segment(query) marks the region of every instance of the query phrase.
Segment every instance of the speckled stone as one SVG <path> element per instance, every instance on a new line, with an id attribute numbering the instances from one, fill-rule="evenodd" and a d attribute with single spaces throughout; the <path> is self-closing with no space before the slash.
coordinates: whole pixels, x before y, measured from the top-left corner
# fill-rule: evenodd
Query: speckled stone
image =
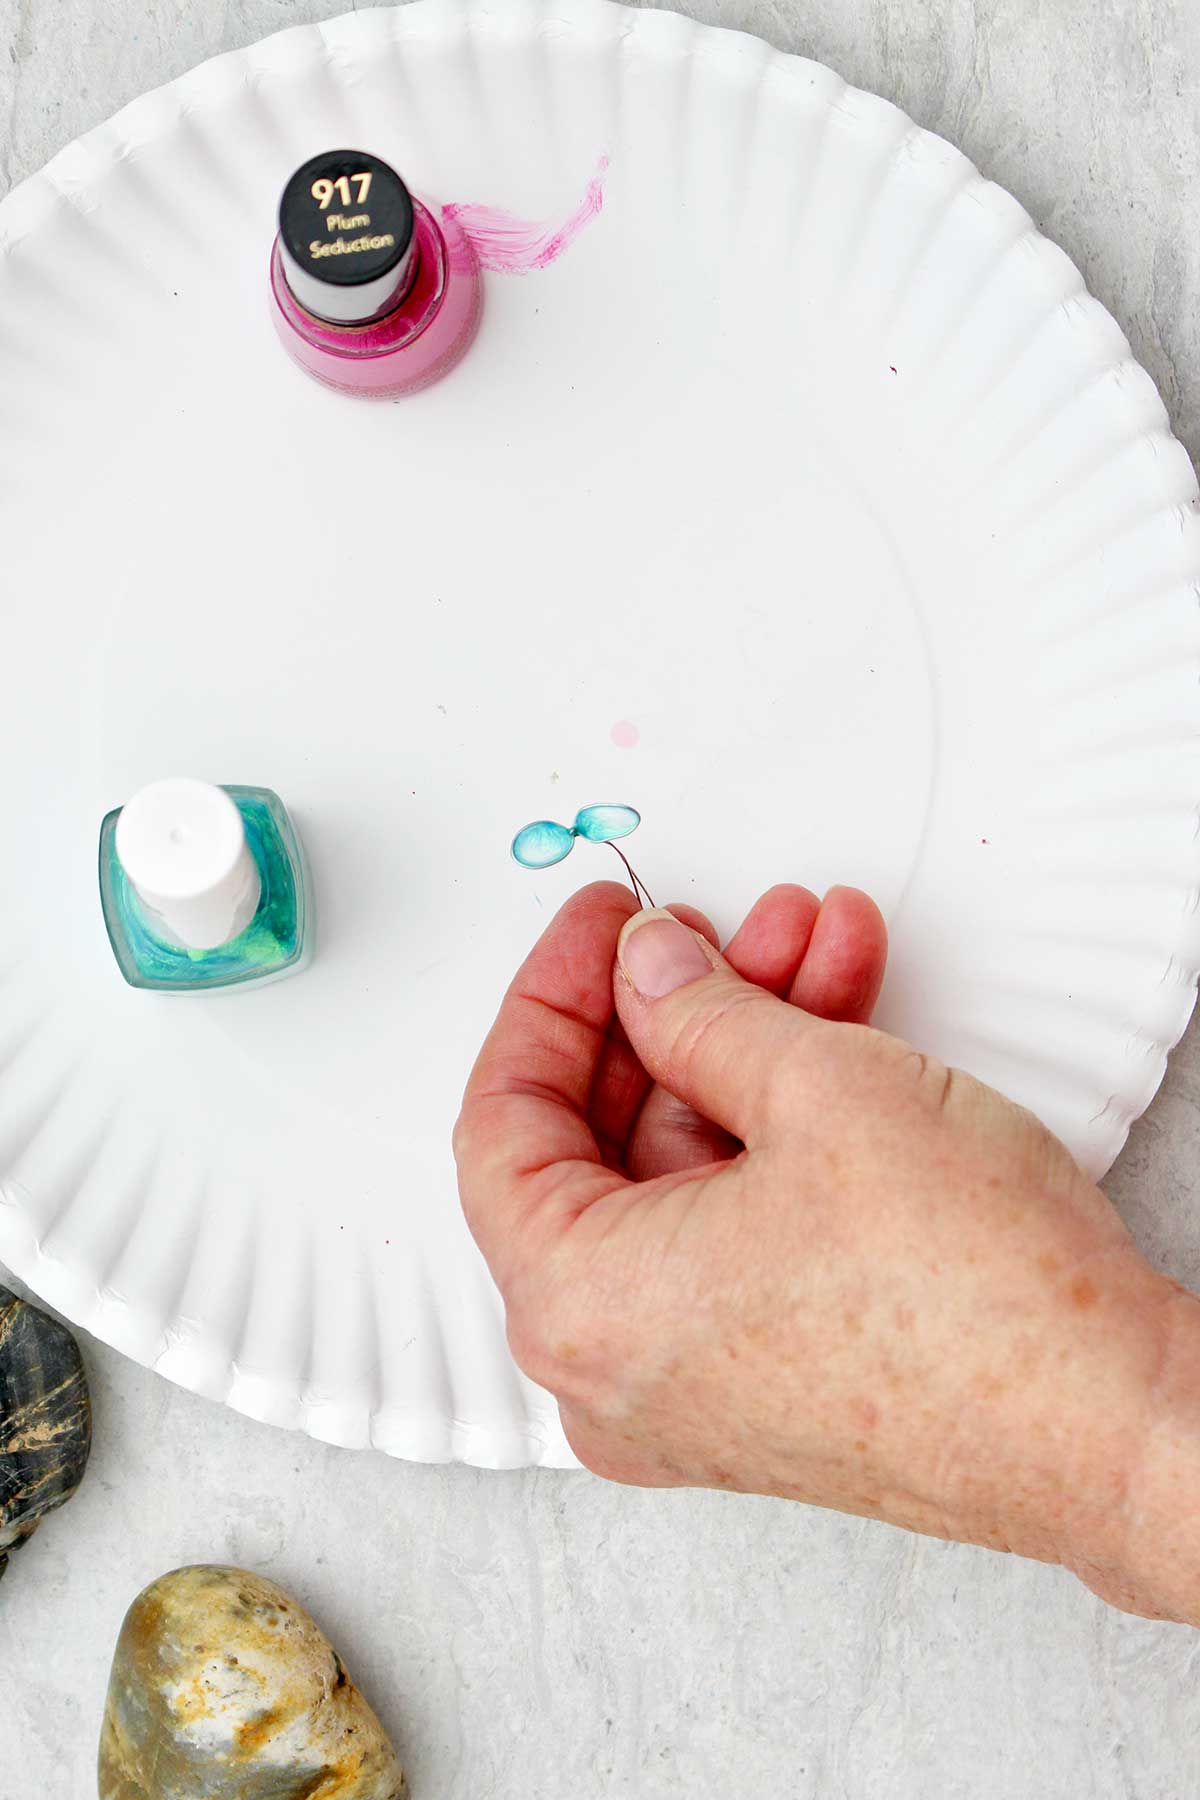
<path id="1" fill-rule="evenodd" d="M 78 1347 L 69 1329 L 41 1310 L 0 1286 L 0 1577 L 7 1567 L 8 1553 L 32 1536 L 45 1514 L 69 1501 L 83 1479 L 91 1444 L 91 1412 L 87 1381 Z"/>
<path id="2" fill-rule="evenodd" d="M 264 1578 L 233 1567 L 193 1566 L 163 1576 L 139 1594 L 125 1617 L 113 1661 L 99 1754 L 99 1800 L 400 1800 L 408 1793 L 404 1776 L 379 1722 L 350 1679 L 339 1657 L 309 1615 L 282 1589 Z"/>

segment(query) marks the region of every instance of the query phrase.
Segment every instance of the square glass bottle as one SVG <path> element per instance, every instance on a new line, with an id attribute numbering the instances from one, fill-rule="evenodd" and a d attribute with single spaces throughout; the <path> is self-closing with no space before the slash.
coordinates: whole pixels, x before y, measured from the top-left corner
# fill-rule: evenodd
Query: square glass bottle
<path id="1" fill-rule="evenodd" d="M 218 787 L 187 779 L 154 783 L 102 820 L 99 850 L 99 881 L 103 915 L 117 965 L 131 986 L 163 992 L 204 991 L 278 979 L 301 970 L 310 958 L 310 907 L 302 852 L 293 824 L 279 796 L 269 789 L 243 786 Z"/>

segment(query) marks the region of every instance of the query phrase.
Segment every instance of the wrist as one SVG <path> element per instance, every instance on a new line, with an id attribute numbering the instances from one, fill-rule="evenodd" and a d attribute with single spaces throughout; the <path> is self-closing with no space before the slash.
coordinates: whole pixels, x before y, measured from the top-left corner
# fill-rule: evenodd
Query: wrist
<path id="1" fill-rule="evenodd" d="M 1093 1447 L 1090 1493 L 1076 1510 L 1075 1529 L 1063 1561 L 1105 1600 L 1134 1613 L 1200 1625 L 1200 1298 L 1143 1265 L 1127 1314 L 1139 1327 L 1132 1356 L 1118 1344 L 1105 1391 L 1097 1392 L 1097 1415 L 1103 1420 L 1101 1444 Z"/>

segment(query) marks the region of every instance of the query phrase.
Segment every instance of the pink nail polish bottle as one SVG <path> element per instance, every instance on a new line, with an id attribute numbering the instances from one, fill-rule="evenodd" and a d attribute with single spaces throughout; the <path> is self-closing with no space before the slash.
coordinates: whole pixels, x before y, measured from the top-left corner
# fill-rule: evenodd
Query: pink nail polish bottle
<path id="1" fill-rule="evenodd" d="M 455 219 L 443 219 L 412 196 L 398 174 L 378 157 L 352 150 L 336 150 L 314 157 L 297 170 L 283 191 L 270 271 L 272 310 L 278 335 L 291 358 L 318 381 L 341 392 L 379 399 L 396 399 L 435 382 L 456 364 L 475 336 L 481 308 L 481 277 L 473 246 Z"/>

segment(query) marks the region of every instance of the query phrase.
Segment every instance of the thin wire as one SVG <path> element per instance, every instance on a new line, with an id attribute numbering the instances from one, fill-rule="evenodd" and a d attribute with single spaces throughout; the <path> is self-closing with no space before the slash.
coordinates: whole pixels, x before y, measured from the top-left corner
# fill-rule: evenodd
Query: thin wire
<path id="1" fill-rule="evenodd" d="M 634 871 L 627 858 L 616 843 L 611 840 L 606 840 L 622 861 L 630 878 L 636 898 L 642 907 L 647 907 L 652 910 L 657 910 L 653 899 Z"/>

